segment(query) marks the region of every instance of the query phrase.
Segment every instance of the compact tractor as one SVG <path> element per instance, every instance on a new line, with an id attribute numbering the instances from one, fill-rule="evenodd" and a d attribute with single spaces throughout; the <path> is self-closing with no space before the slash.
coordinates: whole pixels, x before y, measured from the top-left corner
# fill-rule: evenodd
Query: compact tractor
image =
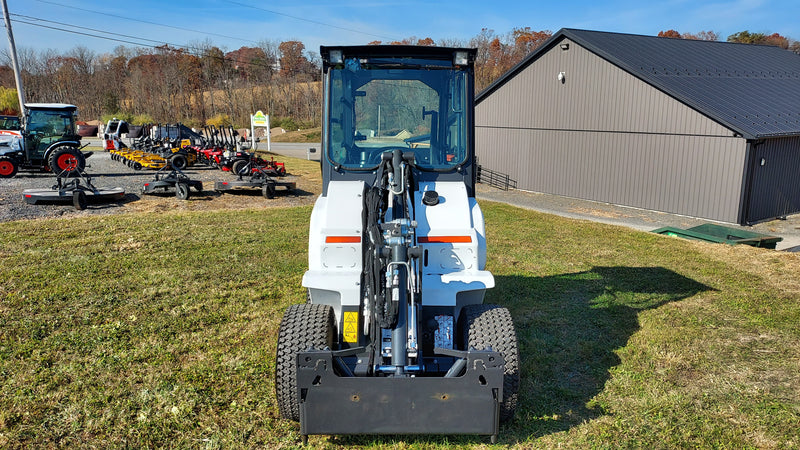
<path id="1" fill-rule="evenodd" d="M 301 281 L 307 289 L 307 303 L 289 306 L 282 319 L 277 343 L 276 396 L 282 417 L 299 421 L 303 442 L 312 434 L 462 434 L 490 435 L 495 443 L 500 423 L 513 418 L 519 383 L 519 359 L 515 329 L 508 309 L 483 303 L 485 290 L 494 286 L 493 274 L 486 270 L 486 238 L 483 214 L 475 199 L 476 168 L 474 148 L 473 49 L 396 46 L 322 47 L 323 72 L 322 195 L 317 199 L 310 219 L 309 268 Z"/>
<path id="2" fill-rule="evenodd" d="M 33 103 L 25 105 L 26 115 L 21 136 L 4 136 L 0 141 L 0 177 L 13 177 L 19 170 L 34 171 L 50 171 L 56 174 L 76 174 L 84 170 L 87 158 L 92 152 L 81 153 L 81 138 L 76 132 L 76 120 L 77 106 L 66 104 Z"/>

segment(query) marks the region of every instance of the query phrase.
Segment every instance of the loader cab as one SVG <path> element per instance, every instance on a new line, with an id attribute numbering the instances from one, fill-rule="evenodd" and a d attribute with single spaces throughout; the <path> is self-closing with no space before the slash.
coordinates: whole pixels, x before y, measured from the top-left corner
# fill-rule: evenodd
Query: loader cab
<path id="1" fill-rule="evenodd" d="M 328 182 L 336 180 L 360 180 L 372 185 L 383 154 L 398 148 L 405 154 L 413 154 L 417 182 L 440 180 L 465 182 L 470 196 L 474 195 L 475 171 L 474 167 L 473 68 L 476 50 L 435 47 L 399 46 L 353 46 L 349 47 L 321 47 L 325 88 L 322 147 L 323 195 L 327 194 Z"/>
<path id="2" fill-rule="evenodd" d="M 25 150 L 27 159 L 34 163 L 45 160 L 45 151 L 55 143 L 61 141 L 81 141 L 76 132 L 76 124 L 77 106 L 65 104 L 45 104 L 35 103 L 26 105 L 26 117 L 23 135 L 25 142 Z"/>

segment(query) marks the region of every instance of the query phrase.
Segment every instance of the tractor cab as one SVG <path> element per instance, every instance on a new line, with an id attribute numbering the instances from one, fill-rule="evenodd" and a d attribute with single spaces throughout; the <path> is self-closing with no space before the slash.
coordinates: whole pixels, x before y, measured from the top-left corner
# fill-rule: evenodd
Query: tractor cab
<path id="1" fill-rule="evenodd" d="M 0 115 L 0 136 L 8 135 L 20 137 L 21 133 L 21 125 L 19 117 L 10 115 Z"/>
<path id="2" fill-rule="evenodd" d="M 471 62 L 474 58 L 474 49 L 445 49 L 437 47 L 366 46 L 344 48 L 322 47 L 326 88 L 323 146 L 324 193 L 332 180 L 361 180 L 371 185 L 383 154 L 399 148 L 407 158 L 412 158 L 418 181 L 463 181 L 472 196 L 474 190 L 472 93 L 473 83 Z"/>
<path id="3" fill-rule="evenodd" d="M 38 164 L 45 162 L 47 150 L 57 143 L 64 141 L 75 143 L 80 141 L 81 137 L 76 132 L 76 121 L 77 107 L 73 105 L 63 104 L 32 103 L 26 105 L 26 116 L 24 134 L 26 159 L 31 163 Z"/>

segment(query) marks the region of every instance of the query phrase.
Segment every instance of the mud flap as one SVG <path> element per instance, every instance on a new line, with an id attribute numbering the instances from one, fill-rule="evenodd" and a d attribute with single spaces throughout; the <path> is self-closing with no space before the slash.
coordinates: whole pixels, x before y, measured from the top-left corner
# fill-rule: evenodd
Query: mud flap
<path id="1" fill-rule="evenodd" d="M 499 406 L 503 396 L 503 358 L 498 352 L 476 351 L 463 352 L 467 361 L 465 374 L 458 377 L 341 377 L 334 373 L 333 353 L 329 351 L 309 351 L 298 354 L 297 376 L 301 434 L 304 438 L 312 434 L 468 434 L 492 436 L 492 442 L 496 440 L 499 424 Z"/>

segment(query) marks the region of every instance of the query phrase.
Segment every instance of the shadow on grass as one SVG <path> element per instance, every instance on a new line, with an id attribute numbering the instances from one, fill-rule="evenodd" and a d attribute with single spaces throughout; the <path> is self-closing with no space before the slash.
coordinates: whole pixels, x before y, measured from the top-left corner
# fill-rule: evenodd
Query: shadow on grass
<path id="1" fill-rule="evenodd" d="M 544 277 L 519 276 L 495 276 L 496 287 L 487 292 L 486 302 L 508 307 L 513 315 L 520 346 L 521 383 L 517 413 L 513 421 L 500 427 L 499 444 L 521 443 L 545 435 L 566 430 L 604 414 L 586 406 L 591 399 L 602 391 L 612 368 L 621 363 L 614 351 L 625 346 L 632 335 L 640 328 L 638 313 L 687 298 L 712 288 L 664 268 L 656 267 L 596 267 L 588 271 Z M 431 446 L 435 445 L 466 446 L 488 444 L 487 436 L 397 435 L 329 436 L 327 444 L 349 446 Z"/>
<path id="2" fill-rule="evenodd" d="M 515 323 L 520 346 L 521 384 L 517 414 L 513 422 L 505 426 L 506 439 L 525 439 L 565 430 L 603 414 L 586 406 L 593 397 L 602 391 L 612 368 L 621 362 L 615 351 L 625 346 L 632 335 L 640 328 L 638 313 L 693 296 L 711 288 L 667 269 L 658 267 L 596 267 L 589 271 L 544 277 L 512 276 L 496 276 L 496 287 L 488 292 L 486 302 L 504 305 L 510 309 Z"/>

